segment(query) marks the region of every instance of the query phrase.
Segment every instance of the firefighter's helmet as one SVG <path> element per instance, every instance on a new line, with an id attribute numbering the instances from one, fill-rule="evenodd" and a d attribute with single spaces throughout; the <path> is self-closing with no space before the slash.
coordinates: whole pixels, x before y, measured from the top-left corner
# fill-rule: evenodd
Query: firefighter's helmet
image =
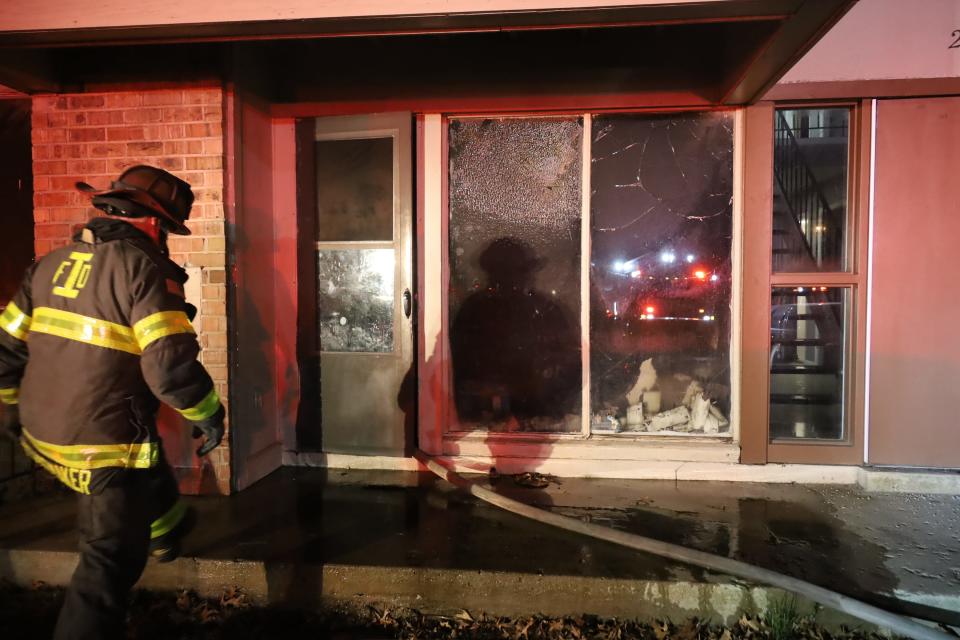
<path id="1" fill-rule="evenodd" d="M 85 182 L 76 182 L 76 188 L 92 197 L 93 206 L 109 214 L 135 218 L 144 217 L 157 217 L 163 222 L 170 233 L 181 235 L 190 235 L 190 229 L 184 225 L 189 216 L 194 197 L 190 184 L 162 169 L 145 165 L 136 165 L 125 170 L 108 190 L 98 190 Z"/>

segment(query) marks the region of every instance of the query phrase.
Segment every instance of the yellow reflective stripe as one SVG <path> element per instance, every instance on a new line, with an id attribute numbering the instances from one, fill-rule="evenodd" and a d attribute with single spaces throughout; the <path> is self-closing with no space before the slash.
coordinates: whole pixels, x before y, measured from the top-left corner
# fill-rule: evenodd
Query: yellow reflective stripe
<path id="1" fill-rule="evenodd" d="M 30 458 L 57 478 L 64 484 L 75 491 L 84 494 L 90 494 L 90 485 L 92 474 L 91 470 L 72 469 L 52 462 L 36 452 L 27 440 L 21 438 L 20 442 L 23 449 Z"/>
<path id="2" fill-rule="evenodd" d="M 65 311 L 44 307 L 35 308 L 30 331 L 36 333 L 43 333 L 100 347 L 118 350 L 137 355 L 141 353 L 132 329 L 128 327 L 103 320 Z"/>
<path id="3" fill-rule="evenodd" d="M 180 522 L 186 514 L 186 505 L 179 499 L 176 504 L 162 516 L 156 520 L 151 525 L 150 539 L 156 539 L 172 531 Z"/>
<path id="4" fill-rule="evenodd" d="M 36 439 L 24 429 L 22 435 L 37 452 L 57 463 L 72 469 L 95 469 L 112 467 L 135 468 L 151 468 L 159 461 L 159 442 L 149 442 L 134 444 L 74 445 L 54 445 Z"/>
<path id="5" fill-rule="evenodd" d="M 195 332 L 186 314 L 181 311 L 165 311 L 150 315 L 134 324 L 133 330 L 140 349 L 144 351 L 149 344 L 158 339 L 171 335 L 187 333 L 194 334 Z"/>
<path id="6" fill-rule="evenodd" d="M 19 309 L 15 303 L 11 300 L 0 317 L 0 327 L 12 336 L 18 340 L 25 341 L 31 329 L 32 318 Z"/>
<path id="7" fill-rule="evenodd" d="M 7 405 L 13 405 L 18 404 L 19 392 L 19 388 L 0 388 L 0 402 Z"/>
<path id="8" fill-rule="evenodd" d="M 218 410 L 220 406 L 220 399 L 214 387 L 207 396 L 196 405 L 192 407 L 178 411 L 188 420 L 194 422 L 200 421 L 208 418 L 214 415 Z"/>

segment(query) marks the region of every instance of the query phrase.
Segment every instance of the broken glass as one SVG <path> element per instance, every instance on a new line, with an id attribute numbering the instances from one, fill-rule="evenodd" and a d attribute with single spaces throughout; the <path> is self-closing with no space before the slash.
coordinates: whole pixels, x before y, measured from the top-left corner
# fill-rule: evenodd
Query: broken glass
<path id="1" fill-rule="evenodd" d="M 393 351 L 394 303 L 394 249 L 346 249 L 342 250 L 322 250 L 318 252 L 318 318 L 321 352 L 389 352 Z"/>
<path id="2" fill-rule="evenodd" d="M 595 116 L 592 129 L 591 222 L 591 431 L 597 433 L 729 435 L 730 388 L 731 262 L 733 182 L 733 117 L 727 112 L 658 115 Z"/>
<path id="3" fill-rule="evenodd" d="M 450 270 L 449 315 L 454 397 L 460 428 L 499 431 L 555 432 L 581 431 L 580 247 L 583 122 L 574 118 L 517 118 L 513 119 L 454 119 L 449 124 L 449 258 Z"/>

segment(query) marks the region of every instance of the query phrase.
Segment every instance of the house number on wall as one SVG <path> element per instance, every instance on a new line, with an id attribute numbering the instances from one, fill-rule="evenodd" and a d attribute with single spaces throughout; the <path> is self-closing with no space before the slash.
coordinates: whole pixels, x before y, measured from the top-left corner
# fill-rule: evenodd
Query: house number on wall
<path id="1" fill-rule="evenodd" d="M 960 29 L 952 31 L 951 35 L 954 39 L 952 43 L 947 47 L 950 49 L 960 49 Z"/>

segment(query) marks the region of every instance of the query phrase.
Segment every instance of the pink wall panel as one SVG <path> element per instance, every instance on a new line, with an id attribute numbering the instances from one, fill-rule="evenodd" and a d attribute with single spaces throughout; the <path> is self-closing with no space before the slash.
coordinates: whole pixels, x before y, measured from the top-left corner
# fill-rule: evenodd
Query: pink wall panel
<path id="1" fill-rule="evenodd" d="M 877 464 L 931 467 L 960 467 L 960 415 L 957 390 L 960 383 L 960 145 L 960 97 L 880 101 L 878 109 L 876 155 L 871 360 L 869 398 L 869 463 Z"/>
<path id="2" fill-rule="evenodd" d="M 903 0 L 861 0 L 782 78 L 781 83 L 952 77 L 960 75 L 960 49 L 948 47 L 956 38 L 951 36 L 953 30 L 960 28 L 960 0 L 926 0 L 911 2 Z"/>

